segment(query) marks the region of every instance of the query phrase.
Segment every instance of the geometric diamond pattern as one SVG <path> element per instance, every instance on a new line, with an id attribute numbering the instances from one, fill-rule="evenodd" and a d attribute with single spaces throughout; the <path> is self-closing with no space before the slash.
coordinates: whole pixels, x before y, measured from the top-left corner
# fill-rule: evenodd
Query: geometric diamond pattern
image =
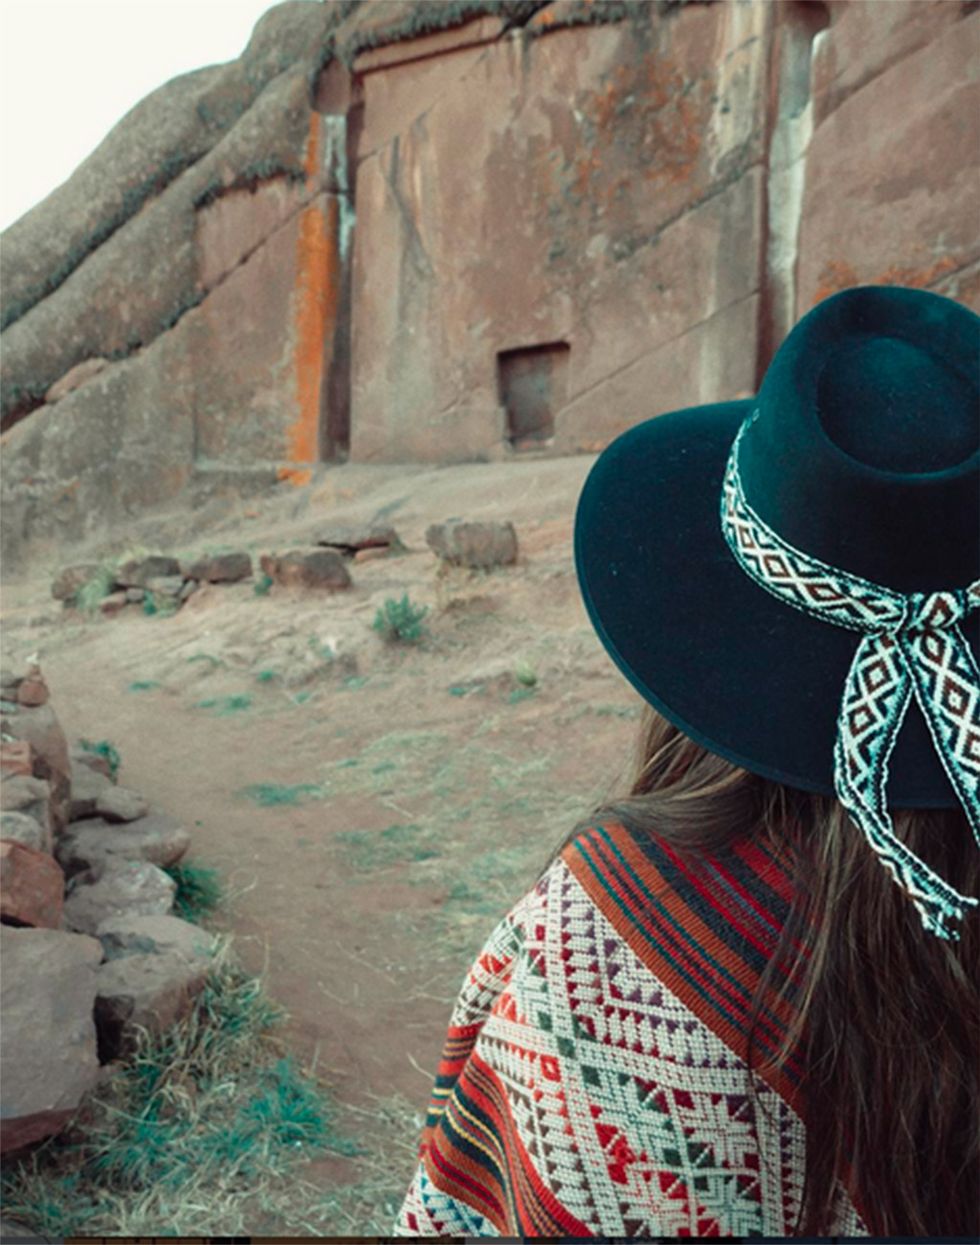
<path id="1" fill-rule="evenodd" d="M 704 1236 L 787 1235 L 800 1205 L 806 1136 L 800 1118 L 772 1087 L 755 1078 L 763 1111 L 757 1114 L 749 1094 L 747 1065 L 640 960 L 560 858 L 494 929 L 464 983 L 450 1019 L 450 1032 L 470 1031 L 468 1054 L 435 1123 L 427 1129 L 421 1158 L 393 1229 L 393 1235 L 521 1235 L 535 1224 L 537 1235 Z M 868 1235 L 859 1215 L 842 1187 L 841 1235 Z"/>

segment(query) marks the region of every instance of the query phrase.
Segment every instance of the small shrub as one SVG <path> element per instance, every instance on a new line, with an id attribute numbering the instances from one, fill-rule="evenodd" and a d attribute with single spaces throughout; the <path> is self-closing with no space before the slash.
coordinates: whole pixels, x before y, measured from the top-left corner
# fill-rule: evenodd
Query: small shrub
<path id="1" fill-rule="evenodd" d="M 536 685 L 537 681 L 537 677 L 532 667 L 527 662 L 518 662 L 515 668 L 514 674 L 518 681 L 525 686 L 532 687 Z"/>
<path id="2" fill-rule="evenodd" d="M 385 600 L 383 607 L 379 609 L 372 625 L 372 629 L 377 630 L 385 641 L 413 643 L 420 639 L 425 629 L 421 626 L 421 620 L 428 612 L 428 607 L 418 607 L 411 604 L 406 592 L 400 600 L 389 598 Z"/>
<path id="3" fill-rule="evenodd" d="M 180 603 L 175 597 L 164 597 L 146 590 L 142 603 L 143 613 L 149 616 L 155 615 L 170 616 L 179 609 Z"/>
<path id="4" fill-rule="evenodd" d="M 119 751 L 108 741 L 104 740 L 94 743 L 87 739 L 83 738 L 79 740 L 79 746 L 84 750 L 105 757 L 109 763 L 111 779 L 115 782 L 121 763 Z"/>
<path id="5" fill-rule="evenodd" d="M 254 583 L 253 591 L 255 595 L 267 595 L 273 583 L 273 578 L 266 573 L 265 573 Z"/>
<path id="6" fill-rule="evenodd" d="M 173 906 L 177 916 L 198 924 L 200 918 L 209 914 L 221 903 L 222 893 L 217 870 L 184 862 L 165 867 L 164 871 L 173 878 L 177 885 Z"/>
<path id="7" fill-rule="evenodd" d="M 115 565 L 106 563 L 99 567 L 97 571 L 76 590 L 73 600 L 78 609 L 91 613 L 97 610 L 102 600 L 112 592 L 115 580 Z"/>

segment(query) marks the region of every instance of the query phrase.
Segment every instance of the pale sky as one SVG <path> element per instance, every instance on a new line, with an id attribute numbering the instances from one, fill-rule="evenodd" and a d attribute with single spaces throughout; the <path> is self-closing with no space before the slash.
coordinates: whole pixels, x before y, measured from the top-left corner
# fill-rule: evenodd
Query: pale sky
<path id="1" fill-rule="evenodd" d="M 0 230 L 7 227 L 64 181 L 133 105 L 169 79 L 199 67 L 233 60 L 242 52 L 259 17 L 275 4 L 272 0 L 0 0 Z"/>

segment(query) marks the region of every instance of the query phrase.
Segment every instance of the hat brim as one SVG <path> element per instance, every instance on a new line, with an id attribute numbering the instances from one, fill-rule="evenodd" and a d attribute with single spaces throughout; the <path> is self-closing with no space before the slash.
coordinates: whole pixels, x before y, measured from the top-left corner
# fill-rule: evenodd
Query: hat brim
<path id="1" fill-rule="evenodd" d="M 583 485 L 574 519 L 574 557 L 580 590 L 592 625 L 616 666 L 644 699 L 697 743 L 751 772 L 802 790 L 833 796 L 833 753 L 840 699 L 860 634 L 817 619 L 783 603 L 755 583 L 737 564 L 722 535 L 719 510 L 724 470 L 734 437 L 755 399 L 681 409 L 646 420 L 622 433 L 599 455 Z M 958 803 L 914 698 L 894 746 L 886 795 L 889 807 L 942 808 Z M 978 652 L 978 627 L 963 625 L 968 644 Z"/>

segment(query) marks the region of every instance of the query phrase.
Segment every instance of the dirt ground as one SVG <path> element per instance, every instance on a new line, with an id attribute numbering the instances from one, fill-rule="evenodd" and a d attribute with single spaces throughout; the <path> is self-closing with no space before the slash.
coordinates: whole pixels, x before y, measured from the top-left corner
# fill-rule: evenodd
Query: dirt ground
<path id="1" fill-rule="evenodd" d="M 321 1077 L 337 1107 L 334 1130 L 364 1148 L 360 1157 L 321 1157 L 297 1170 L 337 1207 L 336 1231 L 387 1235 L 414 1170 L 415 1150 L 450 1012 L 466 971 L 493 926 L 531 884 L 558 841 L 626 774 L 640 701 L 605 654 L 579 597 L 571 551 L 575 504 L 594 455 L 443 467 L 346 464 L 324 469 L 313 485 L 259 500 L 217 499 L 198 510 L 149 516 L 113 538 L 50 553 L 26 576 L 4 580 L 0 605 L 0 660 L 17 671 L 36 653 L 67 737 L 111 741 L 123 757 L 119 781 L 185 822 L 193 836 L 187 860 L 216 868 L 233 896 L 213 924 L 234 933 L 238 956 L 290 1015 L 280 1035 L 304 1068 Z M 350 566 L 353 588 L 337 594 L 279 590 L 257 596 L 253 582 L 201 588 L 175 616 L 148 616 L 135 606 L 112 618 L 66 610 L 49 595 L 57 568 L 137 542 L 150 551 L 182 555 L 237 547 L 258 554 L 308 546 L 322 523 L 377 518 L 394 525 L 408 552 Z M 520 560 L 513 566 L 440 578 L 424 529 L 451 517 L 514 521 Z M 411 602 L 428 606 L 426 638 L 418 645 L 387 645 L 370 626 L 380 604 L 407 592 Z M 264 804 L 260 784 L 296 785 L 295 803 Z M 530 691 L 511 675 L 519 661 L 531 666 L 538 680 Z M 276 1234 L 284 1227 L 257 1210 L 253 1232 Z M 349 663 L 320 659 L 327 646 Z"/>

